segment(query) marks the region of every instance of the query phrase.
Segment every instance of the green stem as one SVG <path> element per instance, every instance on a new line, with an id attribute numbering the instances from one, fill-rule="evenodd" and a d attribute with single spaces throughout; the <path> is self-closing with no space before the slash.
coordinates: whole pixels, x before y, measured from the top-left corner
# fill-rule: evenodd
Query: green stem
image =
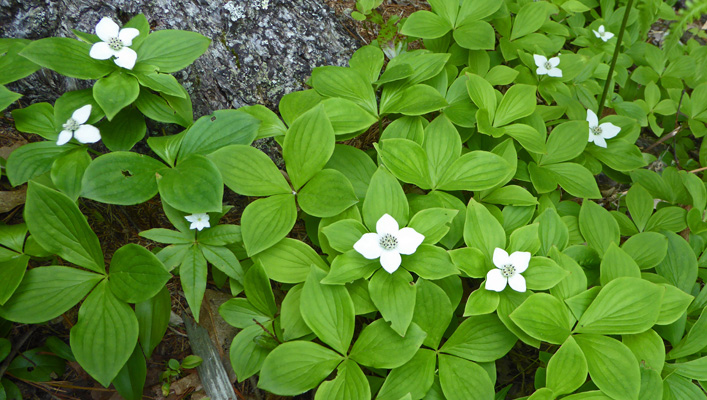
<path id="1" fill-rule="evenodd" d="M 599 119 L 601 119 L 605 101 L 610 87 L 613 80 L 613 74 L 623 38 L 628 19 L 629 14 L 633 4 L 633 0 L 628 0 L 624 14 L 620 30 L 618 34 L 615 48 L 608 73 L 604 88 L 598 108 L 597 115 Z"/>

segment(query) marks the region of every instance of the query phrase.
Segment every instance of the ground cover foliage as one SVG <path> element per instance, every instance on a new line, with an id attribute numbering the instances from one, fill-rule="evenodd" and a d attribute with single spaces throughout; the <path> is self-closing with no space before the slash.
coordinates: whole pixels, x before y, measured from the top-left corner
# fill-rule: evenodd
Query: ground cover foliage
<path id="1" fill-rule="evenodd" d="M 381 1 L 358 1 L 355 17 L 385 26 L 377 42 L 356 51 L 346 66 L 315 67 L 306 90 L 285 95 L 276 113 L 260 105 L 218 111 L 193 121 L 190 96 L 171 74 L 187 66 L 206 50 L 210 40 L 193 32 L 151 29 L 142 14 L 121 26 L 104 17 L 93 32 L 75 32 L 77 38 L 48 38 L 32 41 L 0 38 L 0 84 L 7 84 L 44 67 L 70 77 L 95 81 L 91 89 L 67 92 L 53 104 L 39 103 L 11 111 L 17 130 L 45 138 L 11 152 L 2 171 L 13 187 L 28 184 L 23 224 L 0 225 L 0 318 L 18 324 L 43 324 L 79 306 L 68 344 L 56 339 L 5 362 L 13 377 L 42 382 L 63 371 L 64 360 L 75 361 L 103 386 L 113 385 L 125 399 L 141 399 L 148 360 L 166 332 L 170 311 L 166 282 L 176 274 L 193 317 L 198 321 L 208 279 L 234 296 L 218 309 L 223 320 L 240 329 L 230 348 L 231 364 L 239 382 L 257 374 L 260 389 L 289 397 L 313 390 L 315 399 L 503 399 L 513 386 L 497 383 L 497 366 L 513 348 L 535 348 L 536 373 L 529 399 L 702 399 L 707 378 L 707 292 L 704 288 L 707 192 L 703 178 L 707 150 L 701 139 L 707 132 L 707 49 L 703 32 L 689 26 L 707 6 L 693 2 L 677 14 L 670 3 L 656 0 L 617 1 L 430 0 L 431 11 L 417 11 L 404 20 L 382 20 L 375 10 Z M 139 233 L 158 246 L 123 245 L 106 261 L 101 243 L 77 205 L 83 199 L 119 206 L 143 204 L 157 195 L 173 229 L 157 227 Z M 146 135 L 146 119 L 184 127 L 180 133 L 146 138 L 152 156 L 131 151 Z M 219 222 L 232 207 L 223 203 L 225 189 L 250 198 L 238 225 Z M 251 143 L 256 139 L 274 137 L 282 147 L 284 171 Z M 677 22 L 664 43 L 648 39 L 650 27 L 658 20 Z M 596 177 L 618 183 L 619 195 L 606 201 Z M 3 378 L 0 395 L 16 399 L 19 391 L 11 379 Z M 0 107 L 11 105 L 20 95 L 0 87 Z M 363 134 L 374 135 L 372 148 L 348 145 Z M 1 338 L 0 359 L 11 354 L 11 338 Z M 305 224 L 306 238 L 291 237 L 295 224 Z M 408 42 L 422 38 L 423 49 L 406 50 Z M 101 154 L 89 145 L 100 140 L 109 152 Z"/>

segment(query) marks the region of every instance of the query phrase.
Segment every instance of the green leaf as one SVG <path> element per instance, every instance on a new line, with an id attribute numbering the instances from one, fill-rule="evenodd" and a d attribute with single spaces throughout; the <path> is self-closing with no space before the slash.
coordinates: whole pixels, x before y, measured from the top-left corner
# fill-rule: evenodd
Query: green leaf
<path id="1" fill-rule="evenodd" d="M 440 352 L 457 356 L 471 361 L 482 362 L 491 362 L 506 355 L 518 340 L 505 326 L 495 314 L 472 316 L 466 319 L 458 326 L 454 332 L 441 348 Z"/>
<path id="2" fill-rule="evenodd" d="M 161 30 L 152 33 L 147 36 L 137 50 L 139 62 L 157 67 L 162 72 L 169 73 L 178 71 L 186 67 L 192 63 L 201 55 L 206 51 L 211 41 L 210 39 L 198 33 L 189 31 L 179 30 Z"/>
<path id="3" fill-rule="evenodd" d="M 423 344 L 435 349 L 439 347 L 439 343 L 448 326 L 453 314 L 453 309 L 448 296 L 440 287 L 423 279 L 418 279 L 416 284 L 417 290 L 415 308 L 412 321 L 422 328 L 428 334 Z"/>
<path id="4" fill-rule="evenodd" d="M 333 155 L 327 163 L 325 168 L 334 169 L 344 174 L 352 184 L 357 198 L 362 199 L 366 196 L 366 192 L 372 177 L 376 170 L 376 165 L 367 154 L 360 150 L 351 146 L 336 144 Z"/>
<path id="5" fill-rule="evenodd" d="M 99 126 L 102 141 L 110 151 L 128 151 L 134 147 L 136 143 L 143 139 L 147 130 L 145 120 L 141 112 L 135 107 L 123 108 L 111 121 L 106 121 Z"/>
<path id="6" fill-rule="evenodd" d="M 636 183 L 628 190 L 626 197 L 626 202 L 633 221 L 636 225 L 639 231 L 643 231 L 644 228 L 653 211 L 654 207 L 653 198 L 648 191 L 643 188 L 640 184 Z"/>
<path id="7" fill-rule="evenodd" d="M 464 242 L 470 247 L 474 247 L 482 251 L 486 258 L 487 262 L 490 262 L 495 248 L 505 248 L 506 236 L 502 226 L 486 207 L 471 198 L 468 204 L 464 229 Z"/>
<path id="8" fill-rule="evenodd" d="M 239 225 L 221 224 L 222 225 L 213 226 L 208 229 L 197 232 L 197 238 L 200 243 L 211 246 L 225 246 L 229 244 L 240 243 L 242 242 L 241 228 Z"/>
<path id="9" fill-rule="evenodd" d="M 0 80 L 0 85 L 8 84 L 28 76 L 41 68 L 27 59 L 17 54 L 26 47 L 32 41 L 24 39 L 3 39 L 0 47 L 3 54 L 0 58 L 0 68 L 3 72 L 3 76 Z"/>
<path id="10" fill-rule="evenodd" d="M 201 117 L 186 131 L 179 150 L 178 160 L 180 161 L 192 154 L 207 155 L 215 151 L 230 145 L 250 145 L 257 136 L 260 123 L 258 119 L 240 110 L 217 110 L 213 114 Z"/>
<path id="11" fill-rule="evenodd" d="M 219 149 L 207 156 L 220 171 L 226 185 L 236 193 L 246 196 L 268 196 L 276 194 L 285 194 L 291 192 L 291 188 L 278 168 L 266 154 L 259 150 L 248 145 L 230 145 Z"/>
<path id="12" fill-rule="evenodd" d="M 703 389 L 702 389 L 696 385 L 690 380 L 674 374 L 666 377 L 663 386 L 663 395 L 668 398 L 682 398 L 686 399 L 703 400 L 707 397 Z"/>
<path id="13" fill-rule="evenodd" d="M 4 283 L 0 288 L 0 305 L 5 304 L 10 297 L 11 297 L 22 281 L 26 271 L 30 257 L 26 255 L 19 255 L 7 259 L 3 259 L 0 263 L 0 281 Z"/>
<path id="14" fill-rule="evenodd" d="M 493 125 L 495 127 L 503 126 L 518 119 L 531 115 L 534 111 L 537 103 L 536 96 L 536 86 L 521 84 L 515 84 L 505 93 L 503 98 L 496 110 Z"/>
<path id="15" fill-rule="evenodd" d="M 139 233 L 138 235 L 147 239 L 161 243 L 170 244 L 191 243 L 194 241 L 193 232 L 186 233 L 162 228 L 153 228 Z"/>
<path id="16" fill-rule="evenodd" d="M 360 367 L 354 361 L 346 360 L 338 366 L 337 376 L 332 380 L 323 382 L 320 386 L 314 398 L 316 400 L 367 400 L 371 398 L 371 392 L 369 382 Z"/>
<path id="17" fill-rule="evenodd" d="M 329 98 L 322 101 L 321 103 L 332 125 L 333 130 L 337 136 L 337 141 L 356 136 L 364 132 L 373 124 L 378 121 L 376 117 L 352 101 L 341 98 Z"/>
<path id="18" fill-rule="evenodd" d="M 376 97 L 370 82 L 355 69 L 333 66 L 325 66 L 315 68 L 310 79 L 311 85 L 320 95 L 327 97 L 340 97 L 346 99 L 351 100 L 365 109 L 373 115 L 377 115 L 377 104 Z M 284 121 L 288 122 L 287 117 Z"/>
<path id="19" fill-rule="evenodd" d="M 103 254 L 97 236 L 91 229 L 75 203 L 65 195 L 35 182 L 30 182 L 27 193 L 27 201 L 25 207 L 25 220 L 32 235 L 44 249 L 58 255 L 68 261 L 96 272 L 105 273 Z"/>
<path id="20" fill-rule="evenodd" d="M 381 265 L 378 259 L 372 260 L 366 259 L 355 250 L 352 249 L 339 255 L 332 261 L 330 271 L 327 277 L 322 281 L 326 284 L 343 284 L 363 278 L 369 278 L 372 274 L 380 269 Z"/>
<path id="21" fill-rule="evenodd" d="M 25 381 L 46 382 L 53 380 L 55 376 L 60 376 L 65 373 L 66 367 L 65 361 L 58 357 L 47 353 L 51 350 L 46 347 L 38 347 L 33 349 L 22 352 L 20 356 L 14 358 L 7 368 L 7 372 L 17 378 Z M 11 382 L 7 379 L 3 379 L 0 389 L 0 395 L 5 395 L 12 396 L 12 394 L 8 394 Z M 13 390 L 15 390 L 14 399 L 22 399 L 23 397 L 16 385 Z"/>
<path id="22" fill-rule="evenodd" d="M 588 143 L 586 139 L 588 129 L 588 125 L 586 121 L 569 121 L 561 124 L 554 128 L 547 139 L 547 154 L 543 155 L 539 164 L 544 165 L 556 163 L 571 160 L 580 155 L 584 150 Z"/>
<path id="23" fill-rule="evenodd" d="M 246 298 L 232 298 L 222 304 L 218 310 L 224 321 L 233 326 L 240 329 L 246 329 L 257 322 L 263 324 L 264 324 L 272 320 L 271 316 L 266 315 L 255 307 Z"/>
<path id="24" fill-rule="evenodd" d="M 381 140 L 380 145 L 374 145 L 383 162 L 388 169 L 400 180 L 407 183 L 412 183 L 421 188 L 426 189 L 430 189 L 430 178 L 428 168 L 428 159 L 424 149 L 418 144 L 412 140 L 397 138 Z"/>
<path id="25" fill-rule="evenodd" d="M 440 179 L 436 188 L 447 191 L 460 190 L 477 191 L 489 189 L 494 187 L 505 181 L 512 170 L 511 165 L 502 157 L 493 153 L 484 151 L 473 151 L 463 155 L 451 165 Z"/>
<path id="26" fill-rule="evenodd" d="M 303 319 L 300 309 L 303 284 L 298 284 L 288 291 L 281 304 L 280 312 L 281 316 L 280 320 L 283 333 L 283 339 L 287 341 L 301 337 L 312 333 L 312 331 Z"/>
<path id="27" fill-rule="evenodd" d="M 234 371 L 239 382 L 241 382 L 260 371 L 265 359 L 270 352 L 269 350 L 258 345 L 256 339 L 262 335 L 268 335 L 259 325 L 251 325 L 240 331 L 234 338 L 231 345 L 229 357 Z"/>
<path id="28" fill-rule="evenodd" d="M 12 111 L 12 117 L 14 121 L 16 129 L 22 132 L 29 133 L 34 133 L 39 135 L 48 140 L 56 141 L 58 129 L 55 125 L 54 118 L 54 108 L 48 103 L 36 103 L 26 107 L 16 109 Z"/>
<path id="29" fill-rule="evenodd" d="M 448 276 L 460 274 L 452 261 L 448 253 L 440 247 L 422 243 L 412 255 L 405 257 L 404 264 L 404 268 L 412 272 L 425 279 L 435 280 L 444 278 Z"/>
<path id="30" fill-rule="evenodd" d="M 261 263 L 257 262 L 247 270 L 244 278 L 243 285 L 246 296 L 252 305 L 263 314 L 274 318 L 277 308 L 269 279 Z"/>
<path id="31" fill-rule="evenodd" d="M 381 313 L 383 319 L 391 323 L 391 328 L 401 336 L 405 336 L 412 319 L 415 306 L 416 291 L 416 287 L 412 281 L 412 276 L 403 269 L 399 269 L 393 273 L 389 273 L 383 269 L 379 269 L 372 277 L 369 284 L 369 290 L 372 301 Z"/>
<path id="32" fill-rule="evenodd" d="M 312 330 L 322 341 L 341 353 L 346 354 L 352 339 L 354 330 L 354 305 L 346 288 L 342 286 L 321 284 L 321 279 L 326 276 L 325 272 L 313 266 L 303 288 L 301 297 L 300 310 L 303 319 Z"/>
<path id="33" fill-rule="evenodd" d="M 294 396 L 305 392 L 315 387 L 331 373 L 342 360 L 342 356 L 313 342 L 294 341 L 285 343 L 277 347 L 268 355 L 263 364 L 257 386 L 272 393 L 284 396 Z"/>
<path id="34" fill-rule="evenodd" d="M 52 70 L 66 76 L 81 79 L 99 79 L 117 68 L 111 60 L 97 60 L 90 57 L 89 54 L 91 44 L 68 38 L 56 37 L 52 37 L 34 41 L 25 47 L 20 53 L 20 55 L 41 66 Z"/>
<path id="35" fill-rule="evenodd" d="M 326 236 L 330 246 L 335 250 L 339 252 L 344 253 L 351 250 L 353 246 L 368 230 L 361 222 L 353 219 L 346 219 L 337 221 L 323 228 L 322 231 Z"/>
<path id="36" fill-rule="evenodd" d="M 104 111 L 108 120 L 112 120 L 118 112 L 135 101 L 139 94 L 139 83 L 137 79 L 123 71 L 119 70 L 112 73 L 108 76 L 100 79 L 93 85 L 93 95 L 96 101 Z"/>
<path id="37" fill-rule="evenodd" d="M 662 232 L 668 239 L 668 249 L 666 255 L 660 263 L 655 267 L 658 274 L 666 278 L 669 282 L 685 292 L 690 293 L 696 281 L 697 277 L 698 266 L 695 254 L 692 250 L 689 243 L 677 234 L 670 232 L 664 231 Z"/>
<path id="38" fill-rule="evenodd" d="M 452 27 L 449 21 L 436 14 L 429 11 L 422 10 L 414 13 L 409 16 L 400 32 L 403 35 L 428 39 L 433 39 L 441 37 L 451 30 Z"/>
<path id="39" fill-rule="evenodd" d="M 244 246 L 249 256 L 253 256 L 271 247 L 285 237 L 290 231 L 294 225 L 297 217 L 297 211 L 295 201 L 295 196 L 290 194 L 282 194 L 260 199 L 249 204 L 245 209 L 242 215 L 241 222 L 242 233 Z"/>
<path id="40" fill-rule="evenodd" d="M 466 21 L 455 29 L 453 35 L 455 41 L 463 48 L 471 50 L 493 50 L 495 46 L 495 32 L 492 26 L 488 22 L 476 20 L 478 21 Z"/>
<path id="41" fill-rule="evenodd" d="M 422 210 L 416 213 L 411 219 L 408 226 L 425 236 L 423 243 L 432 244 L 439 242 L 449 231 L 453 220 L 459 212 L 459 210 L 435 207 Z"/>
<path id="42" fill-rule="evenodd" d="M 156 174 L 167 167 L 164 164 L 146 155 L 128 152 L 116 152 L 103 155 L 93 160 L 87 168 L 83 176 L 81 185 L 82 189 L 81 196 L 104 203 L 122 205 L 131 205 L 143 203 L 152 198 L 158 191 L 158 185 L 156 179 Z"/>
<path id="43" fill-rule="evenodd" d="M 308 214 L 317 217 L 323 218 L 336 216 L 358 202 L 353 187 L 346 177 L 339 171 L 332 169 L 324 169 L 317 172 L 297 194 L 298 203 L 302 210 Z"/>
<path id="44" fill-rule="evenodd" d="M 670 284 L 663 284 L 659 285 L 666 289 L 662 300 L 659 317 L 655 324 L 662 325 L 668 325 L 678 320 L 687 309 L 694 299 L 694 296 L 690 295 Z"/>
<path id="45" fill-rule="evenodd" d="M 392 114 L 397 113 L 410 116 L 416 116 L 439 110 L 448 105 L 444 97 L 440 94 L 438 90 L 426 84 L 417 84 L 404 89 L 399 92 L 381 107 L 381 114 Z"/>
<path id="46" fill-rule="evenodd" d="M 587 361 L 581 349 L 573 337 L 569 336 L 548 362 L 546 384 L 556 395 L 571 393 L 585 383 L 588 372 L 588 368 Z"/>
<path id="47" fill-rule="evenodd" d="M 292 124 L 285 137 L 283 148 L 283 156 L 290 179 L 295 189 L 298 190 L 319 171 L 324 167 L 334 151 L 335 134 L 330 122 L 322 106 L 318 106 L 298 117 Z"/>
<path id="48" fill-rule="evenodd" d="M 69 197 L 74 200 L 78 198 L 81 191 L 81 181 L 86 169 L 92 160 L 87 153 L 87 147 L 80 147 L 63 154 L 55 159 L 50 172 L 51 179 L 55 186 Z"/>
<path id="49" fill-rule="evenodd" d="M 309 274 L 311 265 L 315 265 L 323 270 L 327 270 L 327 265 L 317 253 L 308 245 L 302 241 L 289 238 L 285 238 L 273 246 L 257 254 L 254 259 L 261 263 L 269 278 L 276 281 L 284 283 L 297 283 L 304 282 Z"/>
<path id="50" fill-rule="evenodd" d="M 650 217 L 645 227 L 646 230 L 651 231 L 659 231 L 664 230 L 674 232 L 679 232 L 683 230 L 687 227 L 686 218 L 687 211 L 681 207 L 674 206 L 676 207 L 666 207 L 660 209 Z"/>
<path id="51" fill-rule="evenodd" d="M 161 171 L 162 178 L 158 180 L 158 186 L 162 200 L 179 210 L 188 213 L 220 212 L 222 208 L 223 194 L 223 181 L 217 168 L 210 160 L 203 156 L 195 154 L 182 160 L 176 167 Z"/>
<path id="52" fill-rule="evenodd" d="M 138 320 L 139 328 L 139 333 L 138 338 L 146 358 L 150 358 L 154 350 L 161 341 L 167 329 L 171 313 L 171 300 L 169 291 L 165 286 L 155 296 L 145 301 L 135 304 L 135 313 Z"/>
<path id="53" fill-rule="evenodd" d="M 483 19 L 495 13 L 502 5 L 497 2 L 490 0 L 479 1 L 469 0 L 463 0 L 456 20 L 456 25 L 457 27 L 466 22 Z"/>
<path id="54" fill-rule="evenodd" d="M 104 276 L 74 268 L 59 266 L 30 268 L 25 274 L 24 278 L 11 297 L 0 309 L 0 316 L 7 320 L 24 323 L 40 323 L 48 321 L 64 313 L 86 296 Z"/>
<path id="55" fill-rule="evenodd" d="M 118 374 L 112 382 L 119 394 L 124 398 L 128 400 L 141 400 L 146 378 L 146 360 L 139 346 L 136 346 L 127 362 L 122 368 Z"/>
<path id="56" fill-rule="evenodd" d="M 625 172 L 632 171 L 646 165 L 640 149 L 631 142 L 618 138 L 607 142 L 607 148 L 601 148 L 598 146 L 588 146 L 587 149 L 590 154 L 614 170 Z"/>
<path id="57" fill-rule="evenodd" d="M 378 400 L 399 400 L 407 394 L 410 393 L 414 399 L 421 399 L 427 394 L 434 381 L 436 365 L 436 356 L 433 351 L 426 349 L 420 349 L 412 359 L 403 365 L 390 371 L 376 398 Z"/>
<path id="58" fill-rule="evenodd" d="M 371 82 L 377 81 L 384 63 L 384 54 L 381 49 L 373 45 L 368 45 L 360 48 L 354 53 L 348 63 L 352 69 L 356 70 L 364 76 L 367 76 Z"/>
<path id="59" fill-rule="evenodd" d="M 600 335 L 583 334 L 574 336 L 577 343 L 586 357 L 588 369 L 592 381 L 601 391 L 615 399 L 638 400 L 640 388 L 640 373 L 638 363 L 629 349 L 623 344 L 615 339 Z"/>
<path id="60" fill-rule="evenodd" d="M 558 250 L 562 250 L 567 247 L 569 240 L 569 231 L 566 224 L 562 220 L 554 208 L 548 208 L 535 220 L 539 223 L 538 230 L 538 234 L 541 244 L 542 254 L 547 255 L 552 247 L 556 246 Z"/>
<path id="61" fill-rule="evenodd" d="M 500 300 L 499 292 L 490 291 L 481 287 L 469 294 L 464 311 L 464 316 L 469 316 L 484 315 L 492 313 L 497 310 Z M 485 272 L 484 274 L 481 276 L 485 276 Z"/>
<path id="62" fill-rule="evenodd" d="M 526 3 L 518 12 L 513 24 L 513 29 L 509 40 L 514 40 L 536 31 L 546 22 L 550 13 L 557 10 L 556 6 L 551 3 L 540 2 L 542 3 Z"/>
<path id="63" fill-rule="evenodd" d="M 555 297 L 551 295 L 543 293 L 534 293 L 510 314 L 510 318 L 522 329 L 531 336 L 539 340 L 554 344 L 561 344 L 570 336 L 570 325 L 569 312 L 562 302 Z"/>
<path id="64" fill-rule="evenodd" d="M 349 357 L 360 364 L 368 367 L 392 369 L 402 366 L 415 356 L 426 335 L 422 329 L 414 323 L 411 324 L 405 336 L 401 336 L 391 328 L 389 324 L 382 319 L 378 319 L 364 328 L 359 335 L 351 350 Z"/>
<path id="65" fill-rule="evenodd" d="M 107 281 L 98 285 L 81 306 L 79 312 L 77 324 L 70 330 L 70 345 L 77 360 L 82 367 L 103 386 L 107 387 L 130 357 L 138 339 L 138 321 L 132 309 L 125 303 L 117 299 L 107 287 Z"/>
<path id="66" fill-rule="evenodd" d="M 206 245 L 202 243 L 200 247 L 204 256 L 208 262 L 227 276 L 240 282 L 243 277 L 243 270 L 238 260 L 232 251 L 225 247 Z"/>
<path id="67" fill-rule="evenodd" d="M 452 356 L 444 355 L 439 355 L 439 376 L 442 389 L 447 400 L 486 400 L 494 398 L 494 386 L 485 370 L 476 363 Z"/>
<path id="68" fill-rule="evenodd" d="M 171 277 L 161 262 L 153 253 L 141 246 L 134 244 L 128 244 L 118 249 L 114 254 L 110 264 L 109 287 L 118 298 L 126 302 L 135 303 L 145 301 L 157 295 Z"/>
<path id="69" fill-rule="evenodd" d="M 537 199 L 532 194 L 522 187 L 514 185 L 507 185 L 494 190 L 484 197 L 483 201 L 487 203 L 518 206 L 533 206 L 537 204 Z"/>
<path id="70" fill-rule="evenodd" d="M 179 270 L 179 274 L 182 288 L 184 291 L 184 295 L 196 321 L 199 322 L 199 317 L 201 305 L 206 288 L 208 271 L 206 261 L 198 246 L 192 244 L 188 249 L 181 263 Z"/>
<path id="71" fill-rule="evenodd" d="M 631 237 L 622 244 L 622 249 L 632 257 L 642 270 L 653 268 L 665 258 L 668 248 L 668 238 L 661 234 L 653 232 L 643 232 Z"/>
<path id="72" fill-rule="evenodd" d="M 379 167 L 372 177 L 363 203 L 362 209 L 363 219 L 366 226 L 371 230 L 375 230 L 376 223 L 384 214 L 388 214 L 395 218 L 400 226 L 404 226 L 408 223 L 409 209 L 408 202 L 401 186 L 395 177 L 383 167 Z"/>
<path id="73" fill-rule="evenodd" d="M 618 245 L 620 237 L 618 224 L 606 209 L 591 201 L 585 200 L 582 204 L 579 215 L 579 229 L 589 245 L 602 256 L 612 242 Z"/>
<path id="74" fill-rule="evenodd" d="M 613 280 L 605 285 L 591 304 L 582 315 L 575 330 L 582 333 L 623 334 L 641 333 L 655 324 L 659 315 L 661 300 L 663 296 L 664 289 L 650 282 L 638 278 L 622 277 Z"/>
<path id="75" fill-rule="evenodd" d="M 532 257 L 529 263 L 529 268 L 522 274 L 525 276 L 527 288 L 533 290 L 546 290 L 552 288 L 564 279 L 569 273 L 558 265 L 551 259 L 543 257 Z"/>
<path id="76" fill-rule="evenodd" d="M 0 85 L 0 111 L 3 111 L 13 103 L 22 97 L 22 95 L 11 91 L 6 88 L 2 85 Z"/>
<path id="77" fill-rule="evenodd" d="M 704 316 L 707 314 L 707 308 L 704 308 L 701 312 L 700 316 L 686 335 L 668 354 L 668 359 L 677 359 L 691 355 L 701 351 L 707 344 L 707 317 Z"/>
<path id="78" fill-rule="evenodd" d="M 622 341 L 632 352 L 641 365 L 656 371 L 660 373 L 664 367 L 666 355 L 665 345 L 662 338 L 654 330 L 650 329 L 645 332 L 638 334 L 622 336 Z"/>
<path id="79" fill-rule="evenodd" d="M 600 281 L 602 285 L 606 285 L 610 281 L 616 278 L 623 277 L 641 278 L 641 273 L 639 268 L 635 261 L 624 251 L 615 244 L 611 243 L 602 260 L 600 266 Z"/>
<path id="80" fill-rule="evenodd" d="M 69 144 L 62 146 L 58 146 L 53 142 L 43 142 L 45 141 L 25 144 L 11 152 L 8 158 L 5 170 L 10 183 L 14 186 L 18 186 L 37 176 L 41 175 L 50 170 L 55 159 L 76 147 L 76 146 Z"/>
<path id="81" fill-rule="evenodd" d="M 480 76 L 473 74 L 467 73 L 468 78 L 466 86 L 471 99 L 478 108 L 486 110 L 488 113 L 490 123 L 495 114 L 497 102 L 496 92 L 495 91 L 489 82 Z"/>

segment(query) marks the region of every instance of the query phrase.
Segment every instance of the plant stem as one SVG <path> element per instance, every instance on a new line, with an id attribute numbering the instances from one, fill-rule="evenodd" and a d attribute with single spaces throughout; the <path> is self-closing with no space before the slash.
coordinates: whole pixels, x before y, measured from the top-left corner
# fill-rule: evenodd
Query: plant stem
<path id="1" fill-rule="evenodd" d="M 613 80 L 613 74 L 617 60 L 621 47 L 622 42 L 628 19 L 629 14 L 633 4 L 633 0 L 628 0 L 624 14 L 620 30 L 617 37 L 617 41 L 611 62 L 607 77 L 604 88 L 598 108 L 597 115 L 599 119 L 601 119 L 605 101 L 610 87 Z"/>

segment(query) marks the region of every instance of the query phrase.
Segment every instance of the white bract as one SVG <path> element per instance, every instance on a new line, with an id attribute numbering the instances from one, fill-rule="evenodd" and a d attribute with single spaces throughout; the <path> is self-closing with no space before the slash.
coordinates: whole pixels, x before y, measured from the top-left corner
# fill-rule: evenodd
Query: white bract
<path id="1" fill-rule="evenodd" d="M 548 59 L 544 56 L 536 54 L 533 55 L 535 63 L 537 67 L 536 72 L 537 75 L 547 75 L 553 77 L 562 77 L 562 71 L 557 67 L 560 63 L 560 57 L 555 57 Z"/>
<path id="2" fill-rule="evenodd" d="M 493 255 L 493 262 L 496 268 L 491 270 L 487 273 L 485 289 L 500 292 L 504 290 L 507 284 L 514 290 L 518 292 L 526 292 L 526 282 L 524 277 L 520 274 L 527 270 L 531 256 L 530 252 L 514 252 L 510 255 L 504 250 L 500 248 L 495 248 Z"/>
<path id="3" fill-rule="evenodd" d="M 376 233 L 366 233 L 354 244 L 353 248 L 367 259 L 373 259 L 380 258 L 380 264 L 387 272 L 392 273 L 398 269 L 401 263 L 401 254 L 408 255 L 413 254 L 424 239 L 424 235 L 420 234 L 412 228 L 408 227 L 400 229 L 396 220 L 388 214 L 384 214 L 376 223 Z"/>
<path id="4" fill-rule="evenodd" d="M 190 222 L 191 222 L 190 229 L 196 229 L 200 231 L 205 228 L 210 228 L 209 215 L 206 213 L 198 213 L 186 216 L 185 215 L 185 219 Z"/>
<path id="5" fill-rule="evenodd" d="M 62 145 L 70 141 L 72 137 L 76 138 L 80 143 L 94 143 L 100 140 L 101 138 L 99 130 L 95 127 L 91 125 L 85 124 L 91 113 L 92 106 L 90 104 L 82 107 L 74 111 L 69 119 L 62 125 L 63 129 L 58 136 L 57 145 Z"/>
<path id="6" fill-rule="evenodd" d="M 128 69 L 132 69 L 136 63 L 137 57 L 137 53 L 128 46 L 132 46 L 132 40 L 140 34 L 139 30 L 134 28 L 125 28 L 121 29 L 114 21 L 107 17 L 103 17 L 96 26 L 96 35 L 103 41 L 94 43 L 90 50 L 90 57 L 101 60 L 105 60 L 115 56 L 114 63 L 121 67 Z"/>
<path id="7" fill-rule="evenodd" d="M 593 111 L 588 109 L 586 119 L 589 125 L 589 131 L 588 142 L 592 142 L 596 145 L 603 148 L 607 148 L 606 140 L 613 138 L 622 130 L 617 126 L 611 123 L 605 123 L 599 124 L 597 115 Z"/>
<path id="8" fill-rule="evenodd" d="M 593 32 L 598 39 L 599 37 L 602 41 L 606 42 L 611 39 L 614 35 L 613 33 L 606 31 L 604 25 L 602 25 L 598 28 L 598 32 L 597 30 L 593 30 Z"/>

